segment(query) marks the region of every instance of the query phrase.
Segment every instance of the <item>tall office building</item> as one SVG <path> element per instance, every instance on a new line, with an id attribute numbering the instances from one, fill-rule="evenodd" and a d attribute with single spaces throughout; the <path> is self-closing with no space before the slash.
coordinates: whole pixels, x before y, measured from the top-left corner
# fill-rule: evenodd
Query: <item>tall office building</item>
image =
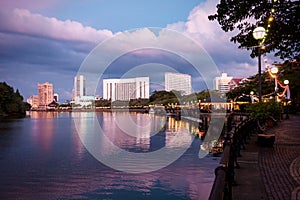
<path id="1" fill-rule="evenodd" d="M 39 100 L 38 95 L 34 95 L 27 98 L 27 103 L 29 103 L 32 107 L 34 109 L 38 108 L 39 104 Z"/>
<path id="2" fill-rule="evenodd" d="M 182 94 L 187 95 L 192 93 L 191 80 L 191 76 L 187 74 L 185 74 L 166 72 L 165 74 L 165 90 L 168 91 L 174 90 L 183 92 L 182 93 Z"/>
<path id="3" fill-rule="evenodd" d="M 226 94 L 229 90 L 230 92 L 230 85 L 233 78 L 234 77 L 231 77 L 227 76 L 227 73 L 223 73 L 222 72 L 221 77 L 216 77 L 214 80 L 214 90 L 217 90 L 223 94 Z"/>
<path id="4" fill-rule="evenodd" d="M 145 99 L 149 98 L 149 77 L 135 77 L 137 78 L 116 79 L 104 79 L 103 82 L 103 98 L 106 99 L 111 99 L 112 101 L 119 100 L 128 100 L 132 99 L 145 98 Z"/>
<path id="5" fill-rule="evenodd" d="M 82 96 L 86 96 L 86 80 L 84 76 L 83 75 L 79 75 L 74 77 L 74 93 L 73 100 L 74 100 L 78 97 Z"/>
<path id="6" fill-rule="evenodd" d="M 46 82 L 42 84 L 38 84 L 38 100 L 39 104 L 38 104 L 40 109 L 46 109 L 48 105 L 49 104 L 54 100 L 53 89 L 53 85 L 51 83 L 47 82 Z"/>
<path id="7" fill-rule="evenodd" d="M 59 95 L 56 93 L 54 93 L 54 101 L 57 102 L 59 101 Z"/>

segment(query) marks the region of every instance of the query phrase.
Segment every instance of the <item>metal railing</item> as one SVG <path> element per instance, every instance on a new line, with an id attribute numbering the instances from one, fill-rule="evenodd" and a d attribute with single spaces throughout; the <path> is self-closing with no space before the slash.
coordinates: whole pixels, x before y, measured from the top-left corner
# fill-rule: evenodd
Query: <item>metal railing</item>
<path id="1" fill-rule="evenodd" d="M 232 200 L 232 186 L 236 184 L 235 181 L 235 168 L 239 168 L 239 165 L 237 161 L 237 157 L 239 157 L 241 149 L 245 148 L 244 144 L 245 145 L 250 137 L 253 127 L 255 127 L 255 123 L 251 120 L 247 118 L 242 119 L 237 123 L 233 122 L 231 131 L 224 135 L 223 152 L 219 165 L 215 170 L 215 178 L 214 183 L 208 200 Z"/>

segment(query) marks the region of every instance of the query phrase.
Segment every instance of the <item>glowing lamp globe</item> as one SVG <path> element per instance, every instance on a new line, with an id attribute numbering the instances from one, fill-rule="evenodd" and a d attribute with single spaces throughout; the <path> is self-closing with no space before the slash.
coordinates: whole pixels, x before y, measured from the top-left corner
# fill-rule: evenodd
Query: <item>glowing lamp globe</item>
<path id="1" fill-rule="evenodd" d="M 287 85 L 289 84 L 289 80 L 284 80 L 284 84 Z"/>
<path id="2" fill-rule="evenodd" d="M 260 40 L 264 38 L 265 34 L 266 33 L 265 28 L 261 27 L 258 27 L 254 29 L 253 32 L 253 36 L 256 40 Z"/>
<path id="3" fill-rule="evenodd" d="M 277 74 L 278 72 L 278 68 L 276 67 L 272 67 L 271 70 L 272 75 L 273 74 Z"/>

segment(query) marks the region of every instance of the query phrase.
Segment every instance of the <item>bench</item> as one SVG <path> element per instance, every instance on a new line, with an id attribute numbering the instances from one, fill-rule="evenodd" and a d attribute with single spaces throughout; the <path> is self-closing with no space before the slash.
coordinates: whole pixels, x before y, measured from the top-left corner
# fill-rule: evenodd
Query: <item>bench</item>
<path id="1" fill-rule="evenodd" d="M 275 134 L 268 134 L 262 133 L 264 134 L 257 134 L 257 139 L 256 144 L 262 147 L 273 147 L 273 145 L 275 141 Z"/>

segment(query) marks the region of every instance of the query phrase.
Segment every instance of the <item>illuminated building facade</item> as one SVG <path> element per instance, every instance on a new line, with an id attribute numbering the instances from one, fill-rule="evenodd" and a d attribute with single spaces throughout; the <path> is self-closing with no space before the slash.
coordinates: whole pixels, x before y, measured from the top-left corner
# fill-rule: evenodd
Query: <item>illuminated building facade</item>
<path id="1" fill-rule="evenodd" d="M 104 79 L 103 82 L 103 99 L 107 99 L 107 100 L 111 99 L 112 101 L 121 100 L 127 101 L 128 100 L 133 99 L 137 99 L 141 98 L 144 99 L 148 99 L 149 97 L 149 77 L 135 77 L 137 78 L 116 79 Z"/>
<path id="2" fill-rule="evenodd" d="M 54 100 L 53 85 L 51 83 L 47 82 L 46 82 L 42 84 L 38 84 L 38 105 L 39 109 L 47 109 L 48 104 L 49 104 Z"/>
<path id="3" fill-rule="evenodd" d="M 185 95 L 191 94 L 192 90 L 191 81 L 191 76 L 187 74 L 173 73 L 168 72 L 166 73 L 165 74 L 165 90 L 168 91 L 177 90 L 175 91 L 180 91 Z"/>
<path id="4" fill-rule="evenodd" d="M 39 104 L 39 99 L 38 95 L 34 95 L 27 98 L 27 104 L 28 102 L 31 106 L 33 110 L 34 109 L 38 108 Z"/>
<path id="5" fill-rule="evenodd" d="M 214 80 L 214 90 L 218 90 L 220 93 L 225 94 L 229 91 L 230 91 L 230 88 L 231 82 L 233 78 L 234 77 L 227 76 L 227 73 L 222 73 L 220 77 L 216 77 Z"/>
<path id="6" fill-rule="evenodd" d="M 86 94 L 86 81 L 85 76 L 81 75 L 79 75 L 74 77 L 74 89 L 73 100 L 77 98 L 78 97 L 87 95 Z"/>

